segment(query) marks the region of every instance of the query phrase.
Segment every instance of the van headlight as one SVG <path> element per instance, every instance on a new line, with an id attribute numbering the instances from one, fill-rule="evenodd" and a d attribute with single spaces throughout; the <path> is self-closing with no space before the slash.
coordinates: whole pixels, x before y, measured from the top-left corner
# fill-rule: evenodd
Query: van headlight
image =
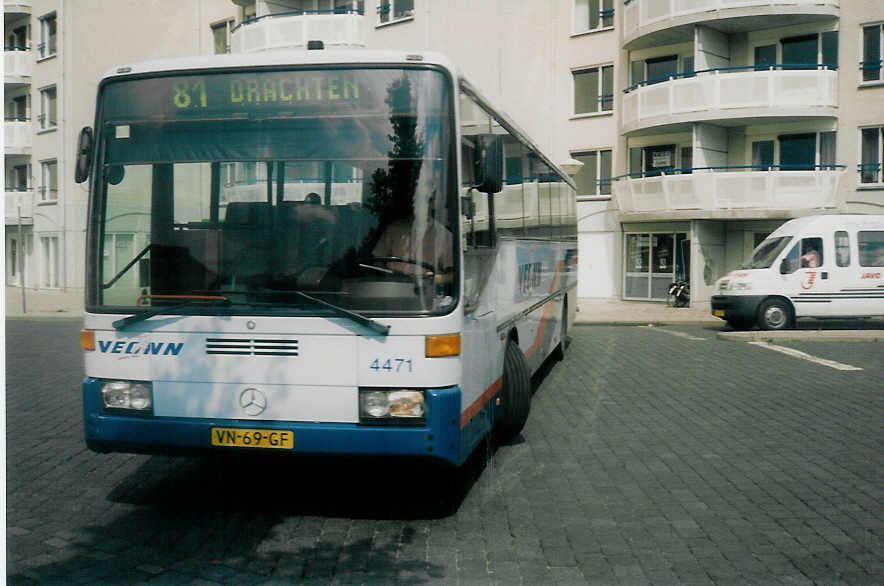
<path id="1" fill-rule="evenodd" d="M 101 384 L 101 398 L 104 409 L 114 411 L 123 410 L 141 413 L 149 413 L 152 409 L 153 404 L 151 383 L 135 381 L 106 381 Z"/>
<path id="2" fill-rule="evenodd" d="M 427 410 L 425 394 L 422 390 L 410 389 L 395 389 L 361 388 L 359 392 L 359 413 L 360 423 L 388 424 L 393 423 L 413 425 L 419 425 L 425 423 Z"/>
<path id="3" fill-rule="evenodd" d="M 737 291 L 752 291 L 752 286 L 750 282 L 736 282 L 732 284 L 732 290 Z"/>

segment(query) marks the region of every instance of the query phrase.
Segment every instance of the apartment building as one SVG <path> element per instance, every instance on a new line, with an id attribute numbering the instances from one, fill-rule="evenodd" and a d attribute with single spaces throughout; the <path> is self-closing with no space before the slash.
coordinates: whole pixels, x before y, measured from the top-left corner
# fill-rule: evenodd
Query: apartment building
<path id="1" fill-rule="evenodd" d="M 62 307 L 75 308 L 82 305 L 87 194 L 86 187 L 73 182 L 74 152 L 79 129 L 93 123 L 97 81 L 108 68 L 130 61 L 215 52 L 213 27 L 227 27 L 238 11 L 226 0 L 201 0 L 190 2 L 171 2 L 164 0 L 4 0 L 4 66 L 5 260 L 7 289 L 25 287 L 32 306 L 39 305 L 40 297 L 50 296 Z"/>
<path id="2" fill-rule="evenodd" d="M 449 54 L 475 83 L 564 165 L 575 160 L 584 164 L 577 174 L 580 254 L 579 296 L 664 301 L 668 284 L 679 277 L 690 281 L 695 304 L 708 302 L 714 280 L 733 267 L 778 225 L 793 217 L 824 212 L 881 213 L 884 209 L 883 163 L 884 83 L 881 64 L 884 5 L 875 0 L 590 0 L 538 2 L 395 0 L 232 0 L 257 16 L 233 31 L 233 51 L 257 51 L 304 44 L 333 20 L 348 21 L 332 44 L 436 50 Z"/>
<path id="3" fill-rule="evenodd" d="M 90 122 L 97 76 L 114 63 L 175 55 L 305 48 L 309 40 L 323 40 L 328 51 L 338 47 L 392 48 L 439 51 L 448 54 L 491 101 L 509 113 L 557 162 L 570 167 L 577 160 L 580 265 L 578 296 L 634 300 L 664 300 L 667 285 L 676 277 L 690 280 L 694 303 L 708 303 L 714 279 L 735 266 L 767 234 L 789 218 L 823 212 L 884 213 L 884 5 L 878 0 L 471 0 L 210 0 L 100 3 L 64 0 L 6 0 L 6 242 L 7 286 L 22 283 L 18 261 L 23 251 L 27 287 L 82 287 L 85 190 L 71 181 L 70 163 L 77 130 Z M 24 249 L 17 237 L 20 208 Z"/>

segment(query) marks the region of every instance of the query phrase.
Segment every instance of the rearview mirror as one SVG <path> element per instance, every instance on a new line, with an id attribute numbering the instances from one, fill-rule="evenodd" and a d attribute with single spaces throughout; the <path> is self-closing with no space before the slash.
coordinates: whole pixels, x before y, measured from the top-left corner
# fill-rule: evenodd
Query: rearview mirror
<path id="1" fill-rule="evenodd" d="M 503 143 L 502 136 L 491 134 L 475 135 L 476 145 L 476 162 L 475 174 L 476 182 L 475 189 L 484 193 L 497 193 L 502 190 L 503 176 Z"/>
<path id="2" fill-rule="evenodd" d="M 75 168 L 75 183 L 83 183 L 89 178 L 93 149 L 93 135 L 91 127 L 84 127 L 81 131 L 79 136 L 76 155 Z"/>

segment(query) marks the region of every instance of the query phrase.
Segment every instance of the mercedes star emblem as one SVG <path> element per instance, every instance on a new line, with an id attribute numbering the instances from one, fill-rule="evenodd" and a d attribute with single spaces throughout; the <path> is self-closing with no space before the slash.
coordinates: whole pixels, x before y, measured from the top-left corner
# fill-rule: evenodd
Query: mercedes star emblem
<path id="1" fill-rule="evenodd" d="M 267 399 L 263 392 L 255 388 L 247 388 L 241 392 L 239 399 L 240 406 L 248 416 L 256 416 L 262 413 L 267 408 Z"/>

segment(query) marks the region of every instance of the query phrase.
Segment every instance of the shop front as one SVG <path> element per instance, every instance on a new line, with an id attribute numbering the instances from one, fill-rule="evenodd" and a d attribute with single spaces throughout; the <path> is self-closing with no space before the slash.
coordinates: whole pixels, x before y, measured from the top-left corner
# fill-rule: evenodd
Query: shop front
<path id="1" fill-rule="evenodd" d="M 624 269 L 623 298 L 629 300 L 639 300 L 666 301 L 668 288 L 673 281 L 682 280 L 690 281 L 690 247 L 689 230 L 657 231 L 653 230 L 631 231 L 624 225 Z"/>

